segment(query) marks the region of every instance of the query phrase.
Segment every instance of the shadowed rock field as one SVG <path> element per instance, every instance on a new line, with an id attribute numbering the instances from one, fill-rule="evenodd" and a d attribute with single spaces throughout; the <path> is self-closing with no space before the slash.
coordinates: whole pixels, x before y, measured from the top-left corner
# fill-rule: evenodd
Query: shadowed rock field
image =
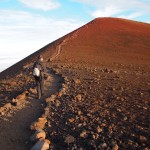
<path id="1" fill-rule="evenodd" d="M 150 80 L 149 76 L 150 72 L 150 68 L 146 66 L 141 66 L 114 64 L 114 65 L 94 67 L 83 66 L 74 64 L 57 64 L 53 64 L 53 68 L 65 77 L 64 93 L 61 97 L 57 97 L 55 102 L 51 103 L 50 110 L 51 110 L 48 116 L 48 125 L 46 129 L 48 137 L 52 142 L 53 149 L 92 149 L 136 149 L 140 150 L 142 149 L 147 150 L 150 148 L 149 139 L 149 128 L 150 120 L 149 116 L 150 112 L 149 108 L 150 92 Z"/>

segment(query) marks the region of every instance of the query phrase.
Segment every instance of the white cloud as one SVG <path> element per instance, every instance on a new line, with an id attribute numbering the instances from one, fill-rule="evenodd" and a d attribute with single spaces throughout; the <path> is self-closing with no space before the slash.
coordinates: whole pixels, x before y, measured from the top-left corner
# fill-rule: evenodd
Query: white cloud
<path id="1" fill-rule="evenodd" d="M 97 18 L 98 17 L 106 17 L 115 15 L 122 12 L 123 10 L 124 12 L 124 9 L 120 9 L 112 6 L 109 6 L 102 9 L 99 9 L 93 12 L 92 15 L 93 16 Z"/>
<path id="2" fill-rule="evenodd" d="M 54 0 L 18 0 L 27 6 L 32 8 L 44 10 L 45 11 L 57 8 L 61 5 L 60 4 L 58 1 Z"/>
<path id="3" fill-rule="evenodd" d="M 35 38 L 38 39 L 45 39 L 48 37 L 49 37 L 48 42 L 55 40 L 55 39 L 60 37 L 83 25 L 83 23 L 77 20 L 69 19 L 60 20 L 51 18 L 49 17 L 44 17 L 40 15 L 37 15 L 30 13 L 22 11 L 16 11 L 4 10 L 0 10 L 0 33 L 1 37 L 5 37 L 12 40 L 12 38 L 13 37 L 7 35 L 16 35 L 14 38 L 17 36 L 22 37 L 22 40 L 26 39 L 26 40 L 30 39 L 30 40 Z M 37 35 L 41 35 L 39 36 L 37 38 Z"/>
<path id="4" fill-rule="evenodd" d="M 133 8 L 131 9 L 136 8 L 146 9 L 149 10 L 150 1 L 136 0 L 131 0 L 133 1 L 129 0 L 125 0 L 127 1 L 121 0 L 114 0 L 116 1 L 108 0 L 102 1 L 98 0 L 92 1 L 94 0 L 71 0 L 74 1 L 82 3 L 89 5 L 95 6 L 97 8 L 102 8 L 110 6 L 113 6 L 121 8 L 127 8 L 125 9 Z"/>
<path id="5" fill-rule="evenodd" d="M 137 17 L 142 16 L 142 13 L 138 12 L 133 13 L 128 15 L 123 15 L 117 16 L 120 18 L 133 19 Z"/>
<path id="6" fill-rule="evenodd" d="M 73 1 L 81 3 L 88 5 L 89 5 L 95 8 L 95 10 L 91 12 L 91 15 L 94 17 L 117 17 L 121 16 L 127 18 L 131 18 L 133 19 L 137 17 L 146 15 L 150 14 L 150 1 L 146 0 L 114 0 L 116 1 L 108 0 L 101 1 L 99 0 L 70 0 Z"/>
<path id="7" fill-rule="evenodd" d="M 55 19 L 47 17 L 44 17 L 40 15 L 36 15 L 31 13 L 20 11 L 0 10 L 0 52 L 1 56 L 5 56 L 6 60 L 8 60 L 9 67 L 10 65 L 9 60 L 10 56 L 16 57 L 20 60 L 36 51 L 37 50 L 57 39 L 69 33 L 82 25 L 83 25 L 83 23 L 77 20 L 68 19 L 60 20 Z M 0 58 L 0 64 L 3 64 L 4 60 L 2 61 Z M 15 62 L 17 61 L 13 59 L 10 63 Z M 0 71 L 4 69 L 4 67 L 0 67 Z M 8 66 L 6 63 L 5 66 Z"/>

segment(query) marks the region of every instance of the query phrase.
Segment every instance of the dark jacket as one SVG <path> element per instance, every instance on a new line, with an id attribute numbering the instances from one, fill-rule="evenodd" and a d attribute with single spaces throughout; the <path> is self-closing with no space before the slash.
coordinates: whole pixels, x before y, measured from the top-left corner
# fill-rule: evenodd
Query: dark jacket
<path id="1" fill-rule="evenodd" d="M 47 70 L 45 65 L 44 62 L 43 62 L 39 60 L 37 60 L 34 64 L 33 66 L 33 70 L 36 66 L 40 71 L 40 76 L 43 77 L 44 77 L 44 74 L 46 74 Z"/>

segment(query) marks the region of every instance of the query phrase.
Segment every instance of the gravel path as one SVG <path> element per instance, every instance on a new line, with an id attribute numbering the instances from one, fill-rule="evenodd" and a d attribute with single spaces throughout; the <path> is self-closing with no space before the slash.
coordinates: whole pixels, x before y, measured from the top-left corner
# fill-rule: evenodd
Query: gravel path
<path id="1" fill-rule="evenodd" d="M 0 118 L 0 149 L 7 150 L 11 149 L 16 150 L 29 150 L 31 147 L 32 146 L 29 140 L 30 137 L 32 133 L 31 132 L 29 129 L 31 123 L 37 119 L 42 114 L 43 110 L 43 104 L 42 104 L 44 99 L 52 94 L 57 92 L 59 90 L 60 86 L 61 78 L 53 73 L 50 69 L 49 71 L 50 75 L 50 79 L 45 82 L 45 91 L 46 93 L 44 97 L 40 100 L 35 99 L 35 95 L 31 95 L 28 97 L 27 98 L 25 104 L 19 109 L 15 111 L 8 116 L 4 116 Z"/>

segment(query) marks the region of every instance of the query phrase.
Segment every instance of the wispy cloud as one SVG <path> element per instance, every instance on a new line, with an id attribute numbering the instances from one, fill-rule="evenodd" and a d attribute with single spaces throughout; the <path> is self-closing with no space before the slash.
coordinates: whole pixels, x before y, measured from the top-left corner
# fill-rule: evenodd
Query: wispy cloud
<path id="1" fill-rule="evenodd" d="M 9 56 L 14 55 L 21 59 L 25 57 L 39 49 L 49 43 L 74 30 L 82 25 L 83 25 L 83 23 L 77 20 L 69 19 L 59 20 L 54 18 L 46 17 L 39 15 L 22 11 L 1 10 L 0 11 L 0 38 L 1 36 L 0 43 L 0 50 L 1 56 L 6 56 L 5 59 L 7 56 L 9 61 Z"/>
<path id="2" fill-rule="evenodd" d="M 91 15 L 94 17 L 119 17 L 121 16 L 125 18 L 132 19 L 136 18 L 137 17 L 146 15 L 150 14 L 150 1 L 146 0 L 114 0 L 116 1 L 108 0 L 103 1 L 95 0 L 96 1 L 90 0 L 71 0 L 73 1 L 81 3 L 88 5 L 89 5 L 95 8 L 95 10 L 91 12 Z"/>
<path id="3" fill-rule="evenodd" d="M 65 34 L 66 34 L 79 27 L 84 24 L 82 22 L 77 20 L 71 19 L 64 19 L 62 20 L 49 17 L 45 17 L 40 15 L 33 14 L 28 12 L 20 11 L 2 10 L 0 10 L 0 34 L 4 33 L 3 34 L 4 37 L 7 34 L 11 34 L 17 33 L 21 36 L 23 37 L 29 34 L 34 36 L 30 36 L 27 38 L 33 37 L 41 32 L 41 35 L 39 36 L 48 36 L 52 39 L 58 38 Z M 7 17 L 7 21 L 6 19 Z"/>
<path id="4" fill-rule="evenodd" d="M 58 8 L 60 5 L 60 3 L 56 0 L 17 0 L 19 1 L 26 5 L 26 6 L 36 9 L 40 9 L 45 11 Z"/>
<path id="5" fill-rule="evenodd" d="M 118 16 L 120 15 L 117 16 L 120 18 L 133 19 L 137 17 L 142 16 L 142 13 L 140 12 L 134 12 L 136 13 L 132 13 L 128 15 L 128 13 L 126 16 L 125 14 L 123 15 Z"/>
<path id="6" fill-rule="evenodd" d="M 92 16 L 97 17 L 106 17 L 115 15 L 120 13 L 124 11 L 124 9 L 113 7 L 115 6 L 107 6 L 107 7 L 99 9 L 95 10 L 97 11 L 92 12 Z"/>

